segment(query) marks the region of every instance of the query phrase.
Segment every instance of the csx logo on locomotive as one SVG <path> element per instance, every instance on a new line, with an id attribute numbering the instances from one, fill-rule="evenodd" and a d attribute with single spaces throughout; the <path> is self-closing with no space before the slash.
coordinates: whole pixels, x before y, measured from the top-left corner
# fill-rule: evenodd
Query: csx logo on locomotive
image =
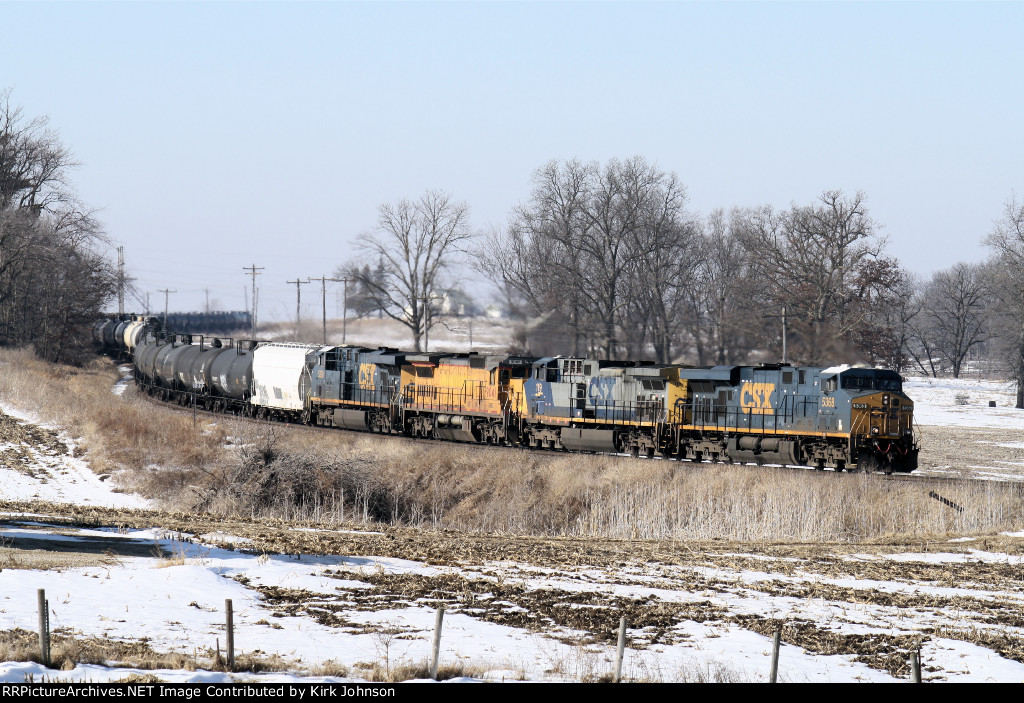
<path id="1" fill-rule="evenodd" d="M 604 403 L 611 402 L 614 397 L 614 390 L 616 379 L 607 377 L 595 377 L 590 380 L 588 390 L 588 396 L 591 403 Z"/>
<path id="2" fill-rule="evenodd" d="M 771 396 L 775 390 L 775 384 L 764 382 L 745 382 L 741 384 L 740 395 L 740 406 L 752 414 L 774 414 L 774 408 L 771 401 Z"/>

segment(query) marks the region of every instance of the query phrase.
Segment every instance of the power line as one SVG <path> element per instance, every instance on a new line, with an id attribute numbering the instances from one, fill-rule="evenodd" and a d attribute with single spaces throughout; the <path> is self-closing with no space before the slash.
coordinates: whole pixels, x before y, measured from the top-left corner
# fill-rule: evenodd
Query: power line
<path id="1" fill-rule="evenodd" d="M 165 294 L 165 306 L 164 317 L 163 324 L 165 330 L 167 326 L 168 308 L 169 294 L 178 292 L 175 290 L 163 289 L 156 292 L 161 292 Z"/>
<path id="2" fill-rule="evenodd" d="M 251 327 L 251 337 L 255 339 L 257 326 L 257 309 L 258 311 L 256 292 L 256 275 L 262 275 L 259 271 L 265 270 L 265 267 L 257 267 L 254 263 L 250 266 L 242 268 L 252 277 L 252 304 Z"/>
<path id="3" fill-rule="evenodd" d="M 297 300 L 296 305 L 296 335 L 298 332 L 298 328 L 300 323 L 301 297 L 301 285 L 311 283 L 311 281 L 302 281 L 298 279 L 294 281 L 286 281 L 287 284 L 294 284 L 296 287 Z"/>
<path id="4" fill-rule="evenodd" d="M 327 346 L 326 321 L 326 282 L 340 282 L 347 279 L 328 278 L 325 276 L 318 278 L 312 277 L 306 280 L 307 282 L 320 281 L 322 285 L 323 335 L 323 345 Z"/>

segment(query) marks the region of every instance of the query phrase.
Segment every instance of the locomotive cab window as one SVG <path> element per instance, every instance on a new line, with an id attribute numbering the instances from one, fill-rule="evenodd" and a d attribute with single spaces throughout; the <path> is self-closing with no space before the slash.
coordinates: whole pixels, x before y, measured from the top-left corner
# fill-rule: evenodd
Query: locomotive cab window
<path id="1" fill-rule="evenodd" d="M 847 376 L 842 379 L 842 388 L 852 390 L 870 390 L 901 391 L 901 383 L 898 379 L 862 376 Z"/>
<path id="2" fill-rule="evenodd" d="M 822 387 L 823 391 L 827 392 L 831 392 L 837 390 L 838 386 L 838 380 L 836 376 L 832 376 L 822 380 Z"/>

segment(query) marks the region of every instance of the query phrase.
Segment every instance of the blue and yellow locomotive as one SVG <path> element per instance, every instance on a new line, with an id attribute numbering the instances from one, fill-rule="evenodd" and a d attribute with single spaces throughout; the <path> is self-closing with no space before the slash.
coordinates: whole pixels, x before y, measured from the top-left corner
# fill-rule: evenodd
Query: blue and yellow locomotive
<path id="1" fill-rule="evenodd" d="M 515 383 L 510 394 L 518 399 L 516 416 L 520 424 L 518 435 L 531 446 L 663 456 L 696 461 L 706 460 L 745 463 L 767 463 L 890 472 L 909 472 L 917 467 L 918 448 L 913 433 L 913 403 L 902 391 L 902 377 L 890 370 L 845 367 L 823 368 L 774 365 L 701 368 L 554 357 L 535 361 L 529 377 Z"/>

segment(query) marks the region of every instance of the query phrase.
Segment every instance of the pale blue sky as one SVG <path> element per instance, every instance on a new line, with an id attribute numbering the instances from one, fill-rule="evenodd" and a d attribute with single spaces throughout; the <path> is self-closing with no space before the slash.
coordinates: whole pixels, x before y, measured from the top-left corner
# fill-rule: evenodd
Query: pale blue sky
<path id="1" fill-rule="evenodd" d="M 528 198 L 531 171 L 551 159 L 605 160 L 639 154 L 682 179 L 692 211 L 705 215 L 716 207 L 807 204 L 825 189 L 862 190 L 889 239 L 888 252 L 920 275 L 987 255 L 980 243 L 1012 193 L 1024 194 L 1024 41 L 1024 3 L 525 3 L 0 3 L 0 82 L 29 116 L 47 115 L 82 165 L 74 174 L 82 199 L 99 209 L 109 234 L 125 246 L 129 269 L 162 309 L 161 288 L 176 289 L 172 309 L 201 309 L 205 287 L 224 308 L 243 308 L 247 264 L 262 266 L 261 320 L 294 315 L 294 287 L 284 281 L 329 274 L 352 254 L 351 239 L 374 226 L 376 206 L 439 187 L 468 202 L 477 228 L 503 224 L 513 206 Z M 313 315 L 313 289 L 302 291 Z"/>

